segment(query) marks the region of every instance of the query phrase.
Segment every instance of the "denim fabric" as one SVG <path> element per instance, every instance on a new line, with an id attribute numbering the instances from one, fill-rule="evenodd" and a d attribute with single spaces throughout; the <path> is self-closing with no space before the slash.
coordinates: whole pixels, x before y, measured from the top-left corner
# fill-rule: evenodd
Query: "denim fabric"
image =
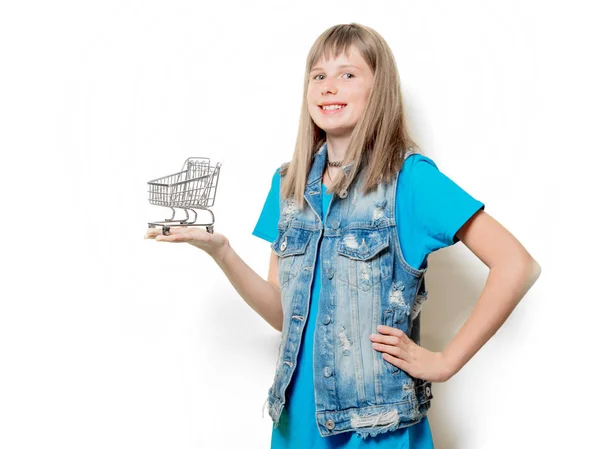
<path id="1" fill-rule="evenodd" d="M 282 411 L 278 427 L 273 426 L 271 440 L 271 449 L 366 449 L 376 446 L 380 449 L 434 449 L 433 439 L 427 416 L 415 425 L 382 434 L 374 438 L 363 439 L 353 432 L 346 432 L 324 438 L 319 433 L 315 419 L 315 404 L 313 374 L 313 339 L 315 328 L 319 325 L 316 321 L 321 288 L 321 253 L 317 248 L 317 261 L 313 282 L 308 317 L 302 337 L 296 368 L 286 392 L 286 404 Z M 326 193 L 325 185 L 322 185 L 322 210 L 327 211 L 332 195 Z M 275 230 L 277 225 L 278 210 L 273 209 L 270 223 Z M 276 238 L 272 237 L 270 243 Z"/>
<path id="2" fill-rule="evenodd" d="M 352 431 L 364 438 L 416 424 L 426 416 L 433 397 L 431 383 L 411 376 L 383 359 L 382 353 L 373 349 L 369 336 L 377 332 L 376 325 L 383 324 L 401 329 L 416 343 L 420 343 L 420 309 L 426 298 L 424 276 L 427 268 L 413 269 L 403 258 L 396 229 L 395 208 L 396 176 L 390 183 L 380 183 L 375 191 L 365 195 L 359 191 L 364 172 L 339 196 L 335 195 L 322 221 L 321 179 L 325 164 L 326 144 L 323 144 L 314 157 L 304 196 L 307 205 L 301 212 L 292 199 L 280 199 L 280 213 L 277 237 L 270 247 L 279 255 L 279 272 L 284 318 L 281 341 L 273 384 L 268 391 L 269 414 L 277 427 L 285 403 L 286 391 L 295 369 L 303 331 L 308 313 L 311 289 L 319 245 L 322 256 L 321 292 L 314 336 L 313 368 L 316 420 L 321 437 Z M 350 164 L 342 169 L 347 173 Z"/>
<path id="3" fill-rule="evenodd" d="M 436 163 L 430 158 L 422 154 L 415 153 L 407 157 L 398 175 L 395 204 L 396 227 L 403 256 L 409 265 L 418 269 L 424 268 L 427 258 L 431 253 L 454 244 L 458 241 L 456 233 L 478 210 L 486 208 L 484 204 L 471 195 L 439 169 Z M 278 237 L 278 223 L 280 215 L 280 168 L 278 167 L 272 176 L 270 188 L 252 234 L 266 241 L 270 244 Z M 327 194 L 324 198 L 332 196 Z"/>

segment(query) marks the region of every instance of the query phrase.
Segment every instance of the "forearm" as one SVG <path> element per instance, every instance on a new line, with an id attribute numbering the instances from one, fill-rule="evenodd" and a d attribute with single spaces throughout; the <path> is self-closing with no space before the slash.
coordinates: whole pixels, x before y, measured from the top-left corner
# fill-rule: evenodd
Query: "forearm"
<path id="1" fill-rule="evenodd" d="M 538 278 L 542 268 L 531 258 L 529 261 L 519 265 L 500 265 L 491 268 L 484 288 L 470 316 L 449 344 L 441 353 L 447 361 L 450 372 L 450 376 L 458 372 L 496 332 L 505 321 Z"/>
<path id="2" fill-rule="evenodd" d="M 245 263 L 228 243 L 220 253 L 212 256 L 216 262 L 223 271 L 233 286 L 246 303 L 273 327 L 277 330 L 282 331 L 283 315 L 281 300 L 281 294 L 279 288 L 264 279 Z"/>

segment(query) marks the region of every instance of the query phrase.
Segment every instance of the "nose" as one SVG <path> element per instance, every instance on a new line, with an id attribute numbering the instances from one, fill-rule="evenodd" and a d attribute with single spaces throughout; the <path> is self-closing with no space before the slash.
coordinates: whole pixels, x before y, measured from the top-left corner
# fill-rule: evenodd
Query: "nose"
<path id="1" fill-rule="evenodd" d="M 337 89 L 333 87 L 331 87 L 327 85 L 323 85 L 321 95 L 322 93 L 322 96 L 326 95 L 328 92 L 333 94 L 337 93 Z"/>

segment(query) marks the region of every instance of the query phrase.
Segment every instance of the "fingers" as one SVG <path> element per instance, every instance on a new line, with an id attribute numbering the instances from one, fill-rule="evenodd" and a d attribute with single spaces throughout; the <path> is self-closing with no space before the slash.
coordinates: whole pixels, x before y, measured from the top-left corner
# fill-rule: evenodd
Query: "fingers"
<path id="1" fill-rule="evenodd" d="M 144 237 L 146 239 L 152 238 L 156 238 L 157 236 L 162 235 L 162 227 L 156 227 L 152 228 L 148 228 L 146 233 Z M 186 230 L 189 229 L 185 226 L 178 226 L 176 227 L 169 227 L 169 234 L 178 233 L 182 232 L 182 230 Z"/>
<path id="2" fill-rule="evenodd" d="M 155 241 L 177 242 L 185 242 L 191 239 L 191 230 L 181 227 L 173 227 L 168 230 L 167 236 L 161 233 L 155 237 Z"/>
<path id="3" fill-rule="evenodd" d="M 170 227 L 168 232 L 170 233 L 168 234 L 176 233 L 188 230 L 190 229 L 185 226 L 178 226 L 176 227 Z"/>
<path id="4" fill-rule="evenodd" d="M 191 242 L 193 241 L 206 242 L 211 239 L 210 234 L 204 230 L 196 227 L 190 228 L 186 226 L 176 226 L 170 227 L 169 225 L 168 235 L 164 235 L 162 232 L 163 228 L 149 228 L 144 238 L 146 239 L 151 238 L 155 239 L 155 241 L 168 242 Z"/>
<path id="5" fill-rule="evenodd" d="M 410 366 L 404 359 L 400 357 L 396 357 L 392 355 L 387 353 L 383 353 L 382 356 L 385 360 L 400 369 L 410 374 L 413 371 L 408 367 Z"/>
<path id="6" fill-rule="evenodd" d="M 404 348 L 394 344 L 388 345 L 389 344 L 377 343 L 373 343 L 372 345 L 373 349 L 377 350 L 381 352 L 386 352 L 394 355 L 398 357 L 402 354 L 406 353 L 406 350 Z"/>
<path id="7" fill-rule="evenodd" d="M 185 242 L 189 240 L 186 236 L 183 236 L 179 234 L 180 235 L 170 235 L 168 236 L 160 235 L 155 238 L 156 241 L 163 242 Z"/>
<path id="8" fill-rule="evenodd" d="M 404 332 L 398 329 L 393 329 L 388 335 L 378 334 L 372 334 L 369 339 L 374 343 L 378 343 L 382 345 L 387 345 L 397 347 L 401 349 L 405 349 L 409 345 L 410 341 Z"/>
<path id="9" fill-rule="evenodd" d="M 159 229 L 157 232 L 157 230 L 153 228 L 149 228 L 146 233 L 144 237 L 146 239 L 152 239 L 154 238 L 162 232 Z"/>
<path id="10" fill-rule="evenodd" d="M 384 325 L 377 325 L 377 330 L 383 334 L 395 335 L 399 335 L 403 333 L 402 330 L 395 327 Z"/>
<path id="11" fill-rule="evenodd" d="M 392 345 L 396 345 L 400 342 L 399 341 L 398 337 L 392 336 L 387 336 L 375 334 L 374 337 L 370 337 L 372 342 L 376 342 L 381 344 Z"/>

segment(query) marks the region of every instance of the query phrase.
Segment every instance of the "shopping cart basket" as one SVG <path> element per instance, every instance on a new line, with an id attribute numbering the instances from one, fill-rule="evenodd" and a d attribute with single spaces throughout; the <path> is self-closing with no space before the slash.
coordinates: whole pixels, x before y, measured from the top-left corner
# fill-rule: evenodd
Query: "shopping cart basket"
<path id="1" fill-rule="evenodd" d="M 162 235 L 167 235 L 171 226 L 205 226 L 208 233 L 213 233 L 214 227 L 214 214 L 209 208 L 214 205 L 221 163 L 211 166 L 209 158 L 197 157 L 191 157 L 186 160 L 180 172 L 152 180 L 148 182 L 149 190 L 149 200 L 150 204 L 172 208 L 172 217 L 163 221 L 149 222 L 148 227 L 162 226 Z M 212 223 L 195 223 L 198 215 L 194 209 L 200 209 L 207 210 L 211 215 Z M 175 219 L 175 208 L 182 208 L 185 212 L 185 219 Z M 189 210 L 194 214 L 194 219 L 190 221 Z"/>

